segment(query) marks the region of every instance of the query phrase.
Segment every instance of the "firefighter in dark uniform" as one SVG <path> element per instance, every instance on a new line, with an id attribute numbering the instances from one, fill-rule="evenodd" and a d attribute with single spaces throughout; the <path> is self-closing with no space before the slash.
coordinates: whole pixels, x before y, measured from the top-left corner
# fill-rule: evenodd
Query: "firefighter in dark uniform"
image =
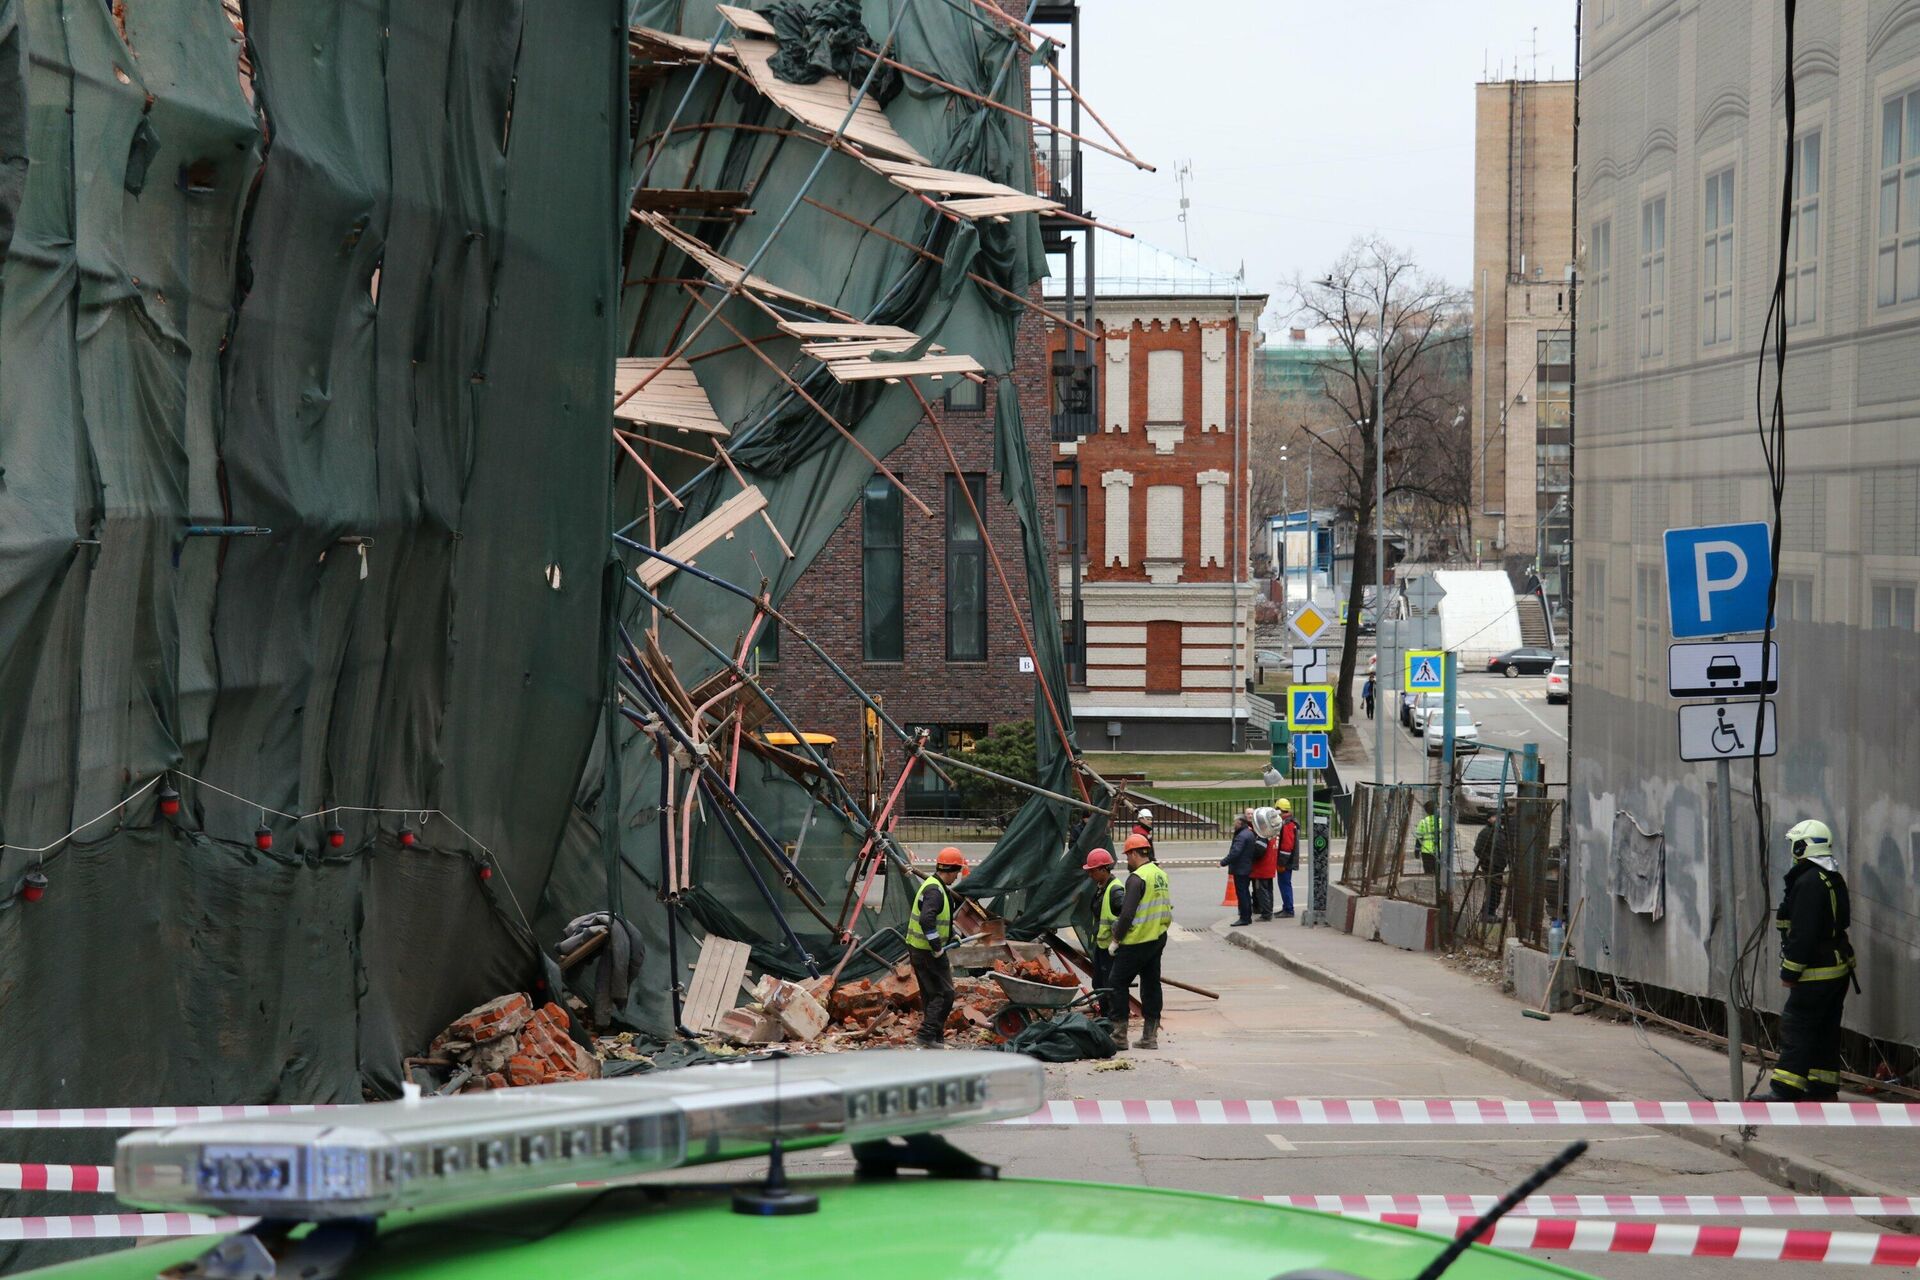
<path id="1" fill-rule="evenodd" d="M 1091 955 L 1093 990 L 1103 992 L 1108 988 L 1112 964 L 1113 927 L 1121 911 L 1126 887 L 1127 873 L 1115 874 L 1116 863 L 1112 853 L 1104 848 L 1094 848 L 1088 854 L 1082 866 L 1095 888 L 1096 898 L 1096 944 Z"/>
<path id="2" fill-rule="evenodd" d="M 950 962 L 944 951 L 953 941 L 952 918 L 957 899 L 952 887 L 966 870 L 965 858 L 957 848 L 947 847 L 938 852 L 934 873 L 923 880 L 911 909 L 906 938 L 911 964 L 922 999 L 923 1021 L 918 1041 L 923 1048 L 944 1048 L 945 1026 L 956 996 Z"/>
<path id="3" fill-rule="evenodd" d="M 1854 953 L 1848 935 L 1851 909 L 1847 885 L 1835 866 L 1830 828 L 1811 818 L 1798 823 L 1786 833 L 1793 859 L 1775 921 L 1781 937 L 1780 979 L 1789 991 L 1781 1020 L 1783 1044 L 1770 1083 L 1774 1100 L 1828 1100 L 1837 1096 L 1840 1064 L 1839 1039 L 1844 1005 L 1850 983 L 1856 986 Z"/>

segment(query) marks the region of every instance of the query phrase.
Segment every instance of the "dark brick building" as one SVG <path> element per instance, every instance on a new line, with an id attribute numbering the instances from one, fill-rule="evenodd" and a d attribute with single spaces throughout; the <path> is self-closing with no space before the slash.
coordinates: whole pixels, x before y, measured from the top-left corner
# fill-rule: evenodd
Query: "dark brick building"
<path id="1" fill-rule="evenodd" d="M 1035 683 L 1016 616 L 1029 610 L 1020 529 L 993 468 L 995 384 L 958 383 L 934 407 L 980 509 L 1012 590 L 1012 604 L 981 538 L 936 432 L 924 421 L 885 461 L 935 513 L 928 520 L 878 476 L 783 602 L 782 609 L 906 726 L 928 726 L 936 749 L 957 750 L 995 724 L 1034 719 Z M 852 780 L 860 775 L 862 708 L 835 676 L 804 647 L 790 642 L 762 655 L 762 669 L 783 706 L 805 715 L 804 729 L 836 736 L 835 765 Z M 1054 545 L 1053 512 L 1046 496 L 1051 466 L 1047 340 L 1041 318 L 1029 310 L 1018 323 L 1014 374 L 1050 561 Z M 940 807 L 949 799 L 936 776 L 914 782 L 910 802 L 919 809 Z M 884 762 L 888 785 L 896 778 L 905 753 L 896 741 L 887 741 Z"/>

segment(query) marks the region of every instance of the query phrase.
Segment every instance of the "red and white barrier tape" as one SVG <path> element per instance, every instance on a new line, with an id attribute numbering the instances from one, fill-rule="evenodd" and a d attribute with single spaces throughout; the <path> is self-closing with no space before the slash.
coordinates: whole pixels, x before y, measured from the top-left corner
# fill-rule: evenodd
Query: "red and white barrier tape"
<path id="1" fill-rule="evenodd" d="M 1479 1242 L 1501 1249 L 1553 1252 L 1582 1252 L 1725 1258 L 1741 1260 L 1896 1266 L 1920 1265 L 1920 1236 L 1785 1229 L 1515 1217 L 1499 1220 Z M 1450 1215 L 1379 1214 L 1376 1220 L 1454 1236 L 1463 1235 L 1475 1219 Z"/>
<path id="2" fill-rule="evenodd" d="M 1088 1099 L 1049 1101 L 1029 1117 L 999 1122 L 1014 1125 L 1433 1125 L 1740 1125 L 1920 1128 L 1920 1103 L 1782 1102 L 1352 1099 L 1254 1100 L 1122 1100 Z"/>
<path id="3" fill-rule="evenodd" d="M 189 1236 L 224 1234 L 250 1227 L 257 1219 L 242 1217 L 214 1217 L 183 1213 L 138 1213 L 122 1214 L 0 1218 L 0 1241 Z"/>
<path id="4" fill-rule="evenodd" d="M 204 1121 L 256 1119 L 332 1109 L 331 1104 L 257 1104 L 251 1105 L 25 1109 L 0 1110 L 0 1129 L 38 1129 L 153 1128 Z"/>
<path id="5" fill-rule="evenodd" d="M 1619 1217 L 1780 1216 L 1803 1217 L 1832 1216 L 1884 1217 L 1920 1214 L 1920 1196 L 1705 1195 L 1604 1194 L 1538 1194 L 1527 1198 L 1510 1212 L 1524 1217 Z M 1445 1215 L 1482 1215 L 1500 1199 L 1494 1195 L 1449 1194 L 1305 1194 L 1262 1196 L 1264 1202 L 1355 1215 L 1410 1214 Z"/>
<path id="6" fill-rule="evenodd" d="M 55 1192 L 112 1192 L 114 1188 L 114 1171 L 112 1166 L 23 1163 L 0 1163 L 0 1190 L 50 1191 Z"/>

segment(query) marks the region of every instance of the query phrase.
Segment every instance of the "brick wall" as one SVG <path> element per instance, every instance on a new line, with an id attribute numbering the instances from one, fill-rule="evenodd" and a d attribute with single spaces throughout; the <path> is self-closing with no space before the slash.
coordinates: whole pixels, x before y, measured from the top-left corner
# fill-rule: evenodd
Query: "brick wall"
<path id="1" fill-rule="evenodd" d="M 907 503 L 903 523 L 905 602 L 903 662 L 870 664 L 862 659 L 862 504 L 857 503 L 781 607 L 901 724 L 989 725 L 1033 719 L 1035 678 L 1018 670 L 1025 650 L 1015 612 L 1026 615 L 1028 603 L 1020 529 L 992 468 L 995 385 L 989 382 L 983 411 L 947 411 L 937 399 L 933 404 L 964 472 L 984 474 L 986 528 L 1013 590 L 1012 606 L 990 559 L 986 571 L 987 657 L 983 663 L 946 660 L 945 581 L 946 478 L 952 471 L 935 431 L 923 421 L 885 461 L 936 514 L 929 520 Z M 799 642 L 783 637 L 779 663 L 764 667 L 771 689 L 803 729 L 836 735 L 835 765 L 852 780 L 860 774 L 861 705 L 837 678 Z M 1034 473 L 1051 574 L 1053 531 L 1046 340 L 1038 315 L 1028 310 L 1017 323 L 1014 375 Z M 895 778 L 904 753 L 895 740 L 885 746 L 888 780 Z"/>

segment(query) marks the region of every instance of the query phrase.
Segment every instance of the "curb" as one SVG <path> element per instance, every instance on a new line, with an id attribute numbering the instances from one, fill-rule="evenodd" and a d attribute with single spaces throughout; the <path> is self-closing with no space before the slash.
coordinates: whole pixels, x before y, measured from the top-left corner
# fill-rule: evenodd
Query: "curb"
<path id="1" fill-rule="evenodd" d="M 1593 1079 L 1559 1067 L 1457 1029 L 1420 1014 L 1394 998 L 1291 955 L 1269 943 L 1216 925 L 1212 930 L 1229 945 L 1243 949 L 1298 976 L 1383 1011 L 1410 1030 L 1507 1073 L 1579 1100 L 1636 1101 Z M 1795 1153 L 1759 1139 L 1742 1140 L 1738 1131 L 1689 1126 L 1648 1126 L 1733 1157 L 1756 1174 L 1788 1190 L 1809 1194 L 1903 1196 L 1912 1192 L 1859 1176 L 1823 1160 Z M 1875 1219 L 1900 1232 L 1920 1231 L 1920 1218 Z"/>

